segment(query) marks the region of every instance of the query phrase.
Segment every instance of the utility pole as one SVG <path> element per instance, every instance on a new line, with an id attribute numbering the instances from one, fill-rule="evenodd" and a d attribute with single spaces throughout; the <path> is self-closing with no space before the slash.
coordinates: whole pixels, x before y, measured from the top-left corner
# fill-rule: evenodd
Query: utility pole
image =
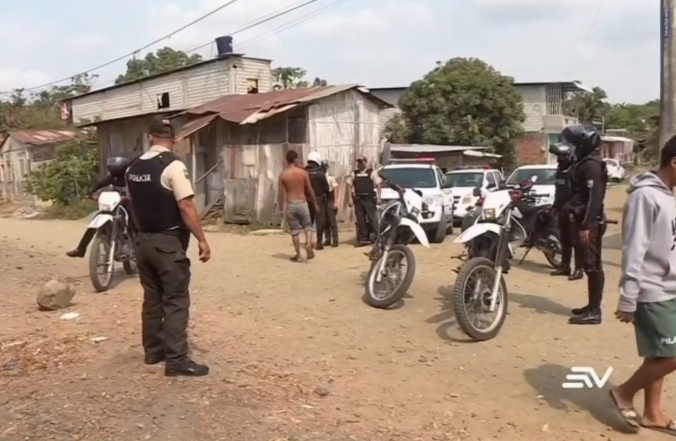
<path id="1" fill-rule="evenodd" d="M 661 148 L 672 136 L 676 135 L 676 31 L 674 24 L 673 16 L 676 11 L 676 0 L 661 0 L 660 32 L 661 36 L 661 81 L 660 104 L 659 143 Z"/>

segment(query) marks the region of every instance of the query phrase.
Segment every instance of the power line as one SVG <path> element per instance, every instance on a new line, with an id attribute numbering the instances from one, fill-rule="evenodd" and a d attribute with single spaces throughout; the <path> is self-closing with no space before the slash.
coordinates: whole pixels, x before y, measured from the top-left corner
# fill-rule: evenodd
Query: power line
<path id="1" fill-rule="evenodd" d="M 103 68 L 133 56 L 142 51 L 160 42 L 169 38 L 205 19 L 238 1 L 239 0 L 231 0 L 214 9 L 183 26 L 162 37 L 155 40 L 148 44 L 129 53 L 114 59 L 110 61 L 79 73 L 54 81 L 33 87 L 24 89 L 25 93 L 33 90 L 40 89 L 60 83 L 68 80 L 79 75 L 83 75 Z"/>
<path id="2" fill-rule="evenodd" d="M 276 35 L 293 28 L 328 10 L 341 5 L 350 0 L 337 0 L 311 12 L 306 14 L 275 28 L 268 32 L 254 37 L 243 42 L 240 47 L 246 47 L 251 45 L 256 42 L 271 36 Z"/>
<path id="3" fill-rule="evenodd" d="M 327 10 L 345 3 L 350 0 L 337 0 L 332 3 L 330 3 L 313 11 L 281 25 L 264 34 L 261 34 L 250 39 L 245 40 L 240 47 L 249 46 L 253 43 L 273 34 L 278 34 L 284 31 L 292 28 Z M 265 16 L 248 23 L 241 28 L 229 35 L 233 35 L 238 32 L 242 32 L 244 28 L 250 29 L 252 25 L 265 19 L 272 19 L 272 16 L 279 17 L 281 12 L 289 13 L 290 11 L 284 8 L 282 8 L 274 12 Z M 211 52 L 213 56 L 213 41 L 209 42 L 185 51 L 183 51 L 187 54 L 210 45 L 212 45 Z M 306 6 L 309 2 L 304 2 L 293 7 L 295 11 L 301 6 Z"/>
<path id="4" fill-rule="evenodd" d="M 276 12 L 249 23 L 229 34 L 231 36 L 235 35 L 280 17 L 312 4 L 317 2 L 319 0 L 309 0 L 291 7 L 279 10 Z M 213 44 L 213 40 L 200 45 L 186 51 L 186 53 L 191 53 Z"/>

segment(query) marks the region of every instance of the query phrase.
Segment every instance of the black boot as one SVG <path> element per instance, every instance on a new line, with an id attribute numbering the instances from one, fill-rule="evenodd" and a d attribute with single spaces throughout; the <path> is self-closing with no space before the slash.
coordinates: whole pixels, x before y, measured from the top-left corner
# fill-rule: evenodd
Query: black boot
<path id="1" fill-rule="evenodd" d="M 571 271 L 569 267 L 563 267 L 549 273 L 552 276 L 569 276 L 571 275 Z"/>
<path id="2" fill-rule="evenodd" d="M 580 268 L 576 268 L 568 278 L 568 280 L 573 281 L 582 279 L 584 277 L 583 272 Z"/>
<path id="3" fill-rule="evenodd" d="M 66 252 L 66 255 L 69 257 L 74 257 L 72 258 L 78 257 L 76 258 L 81 258 L 85 257 L 86 252 L 86 248 L 85 250 L 79 249 L 81 248 L 76 248 L 76 249 Z"/>
<path id="4" fill-rule="evenodd" d="M 601 306 L 605 281 L 605 279 L 603 271 L 589 271 L 587 274 L 588 294 L 589 306 L 572 311 L 575 316 L 570 318 L 569 323 L 572 324 L 601 324 L 602 319 L 601 312 Z M 574 313 L 579 312 L 579 314 Z"/>
<path id="5" fill-rule="evenodd" d="M 178 364 L 166 364 L 165 369 L 165 376 L 204 376 L 209 374 L 209 368 L 207 365 L 199 364 L 191 360 L 187 360 L 183 362 Z"/>
<path id="6" fill-rule="evenodd" d="M 602 323 L 601 309 L 594 309 L 588 308 L 581 314 L 570 318 L 569 321 L 570 324 L 585 325 L 597 325 Z"/>
<path id="7" fill-rule="evenodd" d="M 571 313 L 576 316 L 577 316 L 587 313 L 590 307 L 588 306 L 590 305 L 586 305 L 580 308 L 575 308 L 571 310 Z"/>
<path id="8" fill-rule="evenodd" d="M 335 247 L 334 248 L 339 246 L 339 244 L 337 236 L 333 236 L 333 241 L 332 239 L 331 247 Z"/>
<path id="9" fill-rule="evenodd" d="M 325 241 L 324 239 L 323 245 L 324 247 L 328 247 L 331 246 L 331 242 L 330 239 L 326 239 Z"/>

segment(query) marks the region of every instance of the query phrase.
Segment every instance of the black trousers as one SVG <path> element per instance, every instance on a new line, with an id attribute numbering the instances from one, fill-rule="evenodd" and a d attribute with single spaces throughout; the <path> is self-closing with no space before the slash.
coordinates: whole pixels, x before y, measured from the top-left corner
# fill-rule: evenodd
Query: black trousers
<path id="1" fill-rule="evenodd" d="M 321 244 L 326 228 L 326 207 L 327 199 L 324 197 L 315 197 L 315 205 L 316 209 L 314 215 L 314 221 L 316 229 L 316 236 L 317 244 Z"/>
<path id="2" fill-rule="evenodd" d="M 188 359 L 189 350 L 187 336 L 190 302 L 189 286 L 191 278 L 190 260 L 186 256 L 190 234 L 186 231 L 176 230 L 157 233 L 138 232 L 137 237 L 137 262 L 140 280 L 144 293 L 142 312 L 142 342 L 146 356 L 154 357 L 164 355 L 168 364 L 179 364 Z"/>
<path id="3" fill-rule="evenodd" d="M 357 223 L 358 242 L 369 242 L 369 234 L 371 231 L 376 232 L 377 212 L 376 200 L 375 196 L 365 196 L 357 195 L 354 199 L 354 206 Z"/>
<path id="4" fill-rule="evenodd" d="M 581 245 L 579 239 L 579 233 L 574 219 L 571 219 L 570 214 L 563 212 L 559 212 L 557 216 L 558 224 L 560 232 L 560 239 L 562 251 L 562 269 L 570 269 L 571 261 L 574 255 L 574 269 L 583 269 L 583 259 L 586 251 Z"/>
<path id="5" fill-rule="evenodd" d="M 605 224 L 599 223 L 595 223 L 590 229 L 589 241 L 585 244 L 581 244 L 581 247 L 584 251 L 583 268 L 587 276 L 588 288 L 588 304 L 593 311 L 600 312 L 605 281 L 602 258 L 602 239 L 605 232 Z"/>
<path id="6" fill-rule="evenodd" d="M 338 211 L 334 208 L 335 202 L 335 195 L 332 194 L 326 201 L 326 214 L 325 212 L 326 226 L 325 231 L 324 231 L 326 243 L 331 243 L 338 244 L 338 231 L 336 215 L 337 215 L 336 211 Z"/>

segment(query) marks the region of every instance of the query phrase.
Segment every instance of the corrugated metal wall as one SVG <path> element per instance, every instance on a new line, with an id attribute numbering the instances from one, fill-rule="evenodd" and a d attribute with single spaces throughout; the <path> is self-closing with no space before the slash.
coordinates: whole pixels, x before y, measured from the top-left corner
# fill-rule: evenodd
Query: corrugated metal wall
<path id="1" fill-rule="evenodd" d="M 72 100 L 72 119 L 77 123 L 84 120 L 91 121 L 101 120 L 105 121 L 120 118 L 132 117 L 158 111 L 158 97 L 165 93 L 169 93 L 170 106 L 166 111 L 176 111 L 196 106 L 229 93 L 247 93 L 247 79 L 258 79 L 260 92 L 270 91 L 271 85 L 270 61 L 244 58 L 230 58 L 184 70 L 175 73 L 86 96 Z M 236 88 L 231 91 L 229 85 L 231 76 L 236 83 Z M 237 69 L 231 69 L 231 65 L 236 65 Z"/>
<path id="2" fill-rule="evenodd" d="M 543 126 L 543 117 L 546 113 L 547 105 L 546 101 L 545 86 L 517 86 L 516 89 L 522 96 L 524 112 L 526 116 L 526 120 L 524 124 L 524 128 L 526 132 L 538 132 L 542 130 Z"/>

